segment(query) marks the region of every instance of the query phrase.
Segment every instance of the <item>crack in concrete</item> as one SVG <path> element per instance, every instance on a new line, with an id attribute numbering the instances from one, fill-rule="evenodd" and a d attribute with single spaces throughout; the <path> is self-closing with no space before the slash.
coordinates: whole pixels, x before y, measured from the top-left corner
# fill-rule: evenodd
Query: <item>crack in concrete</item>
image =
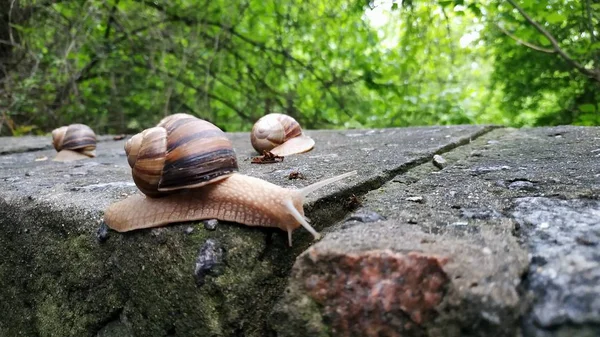
<path id="1" fill-rule="evenodd" d="M 336 193 L 330 194 L 305 205 L 305 211 L 308 217 L 314 220 L 316 224 L 329 223 L 328 227 L 341 221 L 353 211 L 339 205 L 346 205 L 345 203 L 340 204 L 339 199 L 346 200 L 353 195 L 359 199 L 370 192 L 379 189 L 399 175 L 410 171 L 424 164 L 431 162 L 434 156 L 444 154 L 470 144 L 475 140 L 495 130 L 504 128 L 501 126 L 490 125 L 472 134 L 468 137 L 462 137 L 456 141 L 445 145 L 433 152 L 405 163 L 392 170 L 385 172 L 365 181 L 342 190 Z M 438 170 L 434 166 L 433 169 Z"/>

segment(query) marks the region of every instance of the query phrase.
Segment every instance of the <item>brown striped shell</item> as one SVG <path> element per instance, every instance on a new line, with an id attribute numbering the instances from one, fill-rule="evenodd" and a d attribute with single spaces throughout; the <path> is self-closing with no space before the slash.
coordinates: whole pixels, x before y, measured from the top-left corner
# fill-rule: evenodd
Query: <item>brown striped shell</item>
<path id="1" fill-rule="evenodd" d="M 171 191 L 186 189 L 202 186 L 225 178 L 238 170 L 237 159 L 231 143 L 223 131 L 211 123 L 186 114 L 175 114 L 165 118 L 155 127 L 147 129 L 128 140 L 125 145 L 129 165 L 131 166 L 134 181 L 140 190 L 146 195 L 152 197 L 159 197 L 167 194 Z"/>
<path id="2" fill-rule="evenodd" d="M 311 150 L 314 146 L 315 142 L 308 136 L 304 134 L 298 122 L 290 116 L 277 113 L 271 113 L 260 118 L 254 125 L 251 132 L 251 143 L 255 150 L 261 154 L 265 151 L 269 151 L 274 154 L 280 156 L 285 156 L 293 154 L 305 152 Z"/>
<path id="3" fill-rule="evenodd" d="M 81 153 L 89 157 L 95 157 L 96 141 L 96 136 L 93 130 L 89 126 L 82 124 L 71 124 L 71 125 L 58 128 L 53 130 L 52 133 L 53 145 L 57 152 L 65 150 L 69 150 Z"/>

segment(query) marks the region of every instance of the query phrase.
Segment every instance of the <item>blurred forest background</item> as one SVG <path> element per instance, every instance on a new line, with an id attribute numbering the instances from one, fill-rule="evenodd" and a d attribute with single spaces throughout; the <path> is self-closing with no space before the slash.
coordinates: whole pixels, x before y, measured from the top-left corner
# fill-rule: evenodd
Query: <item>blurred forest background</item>
<path id="1" fill-rule="evenodd" d="M 84 122 L 100 133 L 132 133 L 151 126 L 168 113 L 187 112 L 206 119 L 228 131 L 249 130 L 256 119 L 269 112 L 282 112 L 296 117 L 305 128 L 351 128 L 470 123 L 492 123 L 516 126 L 571 124 L 600 126 L 600 0 L 441 0 L 437 1 L 253 0 L 0 0 L 0 135 L 40 134 L 73 122 Z"/>

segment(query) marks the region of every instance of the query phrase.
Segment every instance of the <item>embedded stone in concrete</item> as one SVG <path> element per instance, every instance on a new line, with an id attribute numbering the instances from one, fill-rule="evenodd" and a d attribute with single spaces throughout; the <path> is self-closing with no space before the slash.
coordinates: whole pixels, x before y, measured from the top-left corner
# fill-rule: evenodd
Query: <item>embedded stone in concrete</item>
<path id="1" fill-rule="evenodd" d="M 389 336 L 400 336 L 434 319 L 437 314 L 435 309 L 442 301 L 448 281 L 448 277 L 441 267 L 447 262 L 447 258 L 426 255 L 418 252 L 398 253 L 388 250 L 376 250 L 344 254 L 325 252 L 312 248 L 302 257 L 314 265 L 309 273 L 296 275 L 304 281 L 304 288 L 310 297 L 324 307 L 324 313 L 331 321 L 334 335 Z"/>
<path id="2" fill-rule="evenodd" d="M 581 329 L 600 335 L 600 257 L 597 250 L 600 243 L 600 203 L 596 200 L 577 199 L 565 200 L 543 197 L 525 197 L 516 199 L 512 215 L 520 223 L 520 231 L 527 236 L 531 257 L 531 264 L 527 278 L 527 289 L 532 292 L 533 302 L 531 313 L 525 321 L 525 331 L 535 336 L 546 336 L 540 329 L 554 330 L 568 327 L 568 331 L 572 332 L 572 325 L 580 325 Z"/>

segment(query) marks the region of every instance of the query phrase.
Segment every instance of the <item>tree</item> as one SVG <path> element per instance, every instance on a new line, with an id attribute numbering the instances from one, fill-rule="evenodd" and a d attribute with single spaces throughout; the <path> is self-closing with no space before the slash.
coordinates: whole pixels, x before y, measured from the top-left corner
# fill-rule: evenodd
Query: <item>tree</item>
<path id="1" fill-rule="evenodd" d="M 598 0 L 495 1 L 481 2 L 460 0 L 414 1 L 379 0 L 370 2 L 299 0 L 281 1 L 105 0 L 68 1 L 48 0 L 22 0 L 18 8 L 19 20 L 8 25 L 0 23 L 0 34 L 12 33 L 13 40 L 0 51 L 11 56 L 0 84 L 0 134 L 42 133 L 74 121 L 88 124 L 98 132 L 134 133 L 153 125 L 169 113 L 188 112 L 211 121 L 226 130 L 249 130 L 256 119 L 270 111 L 291 114 L 307 128 L 346 128 L 468 123 L 493 123 L 513 125 L 576 124 L 598 124 Z M 0 0 L 2 7 L 17 2 Z"/>
<path id="2" fill-rule="evenodd" d="M 501 88 L 505 96 L 502 102 L 502 110 L 519 112 L 513 117 L 516 125 L 548 125 L 569 124 L 598 125 L 600 121 L 600 107 L 597 103 L 600 97 L 600 42 L 598 38 L 598 30 L 600 19 L 600 4 L 597 0 L 571 1 L 522 1 L 508 0 L 490 4 L 487 8 L 487 22 L 486 41 L 491 46 L 495 61 L 493 80 L 496 88 Z"/>

